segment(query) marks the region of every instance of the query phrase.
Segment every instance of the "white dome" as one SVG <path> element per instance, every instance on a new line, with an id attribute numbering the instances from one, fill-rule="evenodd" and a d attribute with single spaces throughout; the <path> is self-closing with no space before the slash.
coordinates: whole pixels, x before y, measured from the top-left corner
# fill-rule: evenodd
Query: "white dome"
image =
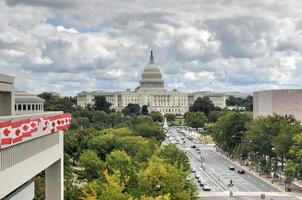
<path id="1" fill-rule="evenodd" d="M 142 74 L 140 84 L 140 89 L 163 89 L 164 87 L 164 83 L 163 76 L 159 67 L 159 66 L 154 63 L 154 61 L 153 52 L 151 51 L 150 61 L 146 66 Z"/>

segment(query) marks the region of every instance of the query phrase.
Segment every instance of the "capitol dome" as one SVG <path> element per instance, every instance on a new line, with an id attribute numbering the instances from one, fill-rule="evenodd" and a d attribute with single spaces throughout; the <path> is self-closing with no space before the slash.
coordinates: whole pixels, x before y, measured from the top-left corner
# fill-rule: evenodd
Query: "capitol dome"
<path id="1" fill-rule="evenodd" d="M 153 52 L 151 51 L 150 61 L 145 67 L 141 77 L 140 85 L 140 89 L 163 89 L 164 87 L 164 83 L 163 76 L 158 65 L 157 66 L 154 62 Z"/>

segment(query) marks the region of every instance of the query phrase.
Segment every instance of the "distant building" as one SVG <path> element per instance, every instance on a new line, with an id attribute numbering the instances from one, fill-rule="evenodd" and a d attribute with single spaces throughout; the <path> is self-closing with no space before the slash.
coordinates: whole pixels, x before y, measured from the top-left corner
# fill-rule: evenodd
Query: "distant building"
<path id="1" fill-rule="evenodd" d="M 302 89 L 280 89 L 278 90 L 270 90 L 258 91 L 253 93 L 253 118 L 256 118 L 260 116 L 264 116 L 271 115 L 274 113 L 282 115 L 292 115 L 298 120 L 302 121 Z"/>
<path id="2" fill-rule="evenodd" d="M 138 104 L 142 107 L 143 105 L 147 105 L 149 112 L 157 111 L 163 114 L 169 113 L 174 114 L 178 116 L 182 116 L 189 110 L 189 106 L 193 104 L 193 103 L 198 97 L 209 96 L 212 101 L 213 101 L 214 105 L 223 108 L 226 106 L 226 96 L 223 94 L 211 92 L 203 92 L 189 93 L 181 92 L 176 90 L 168 91 L 164 89 L 164 79 L 159 66 L 154 63 L 154 58 L 152 52 L 151 53 L 150 60 L 144 69 L 141 78 L 140 82 L 140 86 L 133 91 L 130 90 L 113 92 L 99 91 L 88 92 L 84 91 L 77 94 L 77 105 L 84 107 L 88 105 L 88 104 L 93 105 L 93 100 L 95 96 L 105 96 L 106 100 L 112 104 L 111 109 L 116 109 L 114 110 L 120 111 L 124 108 L 130 103 L 134 104 Z"/>
<path id="3" fill-rule="evenodd" d="M 24 114 L 39 113 L 44 112 L 44 104 L 45 100 L 41 98 L 36 95 L 30 94 L 24 91 L 16 91 L 15 94 L 15 114 L 17 115 Z"/>
<path id="4" fill-rule="evenodd" d="M 244 111 L 247 109 L 245 107 L 237 106 L 227 106 L 227 109 L 231 111 Z"/>

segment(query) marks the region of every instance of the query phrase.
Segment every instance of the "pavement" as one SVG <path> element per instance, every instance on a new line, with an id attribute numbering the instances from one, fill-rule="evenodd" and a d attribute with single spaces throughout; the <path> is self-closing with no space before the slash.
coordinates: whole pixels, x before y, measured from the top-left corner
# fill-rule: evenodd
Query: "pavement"
<path id="1" fill-rule="evenodd" d="M 265 194 L 265 199 L 272 200 L 300 200 L 288 193 L 284 192 L 277 187 L 265 181 L 246 170 L 245 169 L 245 174 L 236 173 L 238 169 L 242 169 L 242 167 L 231 161 L 219 154 L 214 150 L 213 145 L 209 145 L 203 144 L 189 140 L 186 132 L 181 134 L 178 129 L 173 128 L 168 131 L 171 141 L 176 141 L 179 143 L 186 142 L 182 144 L 177 144 L 178 147 L 187 153 L 190 161 L 191 168 L 193 168 L 197 171 L 191 174 L 191 175 L 198 186 L 199 197 L 200 196 L 202 200 L 223 200 L 227 199 L 250 200 L 256 200 L 260 199 L 261 194 Z M 195 175 L 199 175 L 203 177 L 209 185 L 212 191 L 204 191 L 195 178 Z M 194 148 L 190 148 L 193 144 L 200 148 L 200 151 L 196 151 Z M 229 166 L 234 166 L 236 170 L 229 170 Z M 228 186 L 232 179 L 233 184 L 232 188 Z M 230 190 L 233 194 L 233 198 L 229 197 Z M 164 144 L 168 144 L 169 140 L 167 139 Z"/>

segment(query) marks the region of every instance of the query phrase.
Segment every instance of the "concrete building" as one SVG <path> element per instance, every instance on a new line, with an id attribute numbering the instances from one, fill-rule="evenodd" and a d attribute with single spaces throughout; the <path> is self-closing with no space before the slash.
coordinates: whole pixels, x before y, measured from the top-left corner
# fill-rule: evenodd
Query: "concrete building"
<path id="1" fill-rule="evenodd" d="M 21 200 L 32 200 L 34 197 L 34 185 L 33 178 L 38 174 L 45 171 L 45 194 L 46 200 L 63 200 L 64 183 L 63 164 L 64 159 L 63 154 L 63 129 L 69 128 L 70 120 L 70 115 L 59 112 L 45 112 L 21 115 L 14 115 L 14 97 L 15 93 L 14 84 L 14 77 L 0 75 L 0 184 L 0 199 Z"/>
<path id="2" fill-rule="evenodd" d="M 95 96 L 105 96 L 106 100 L 111 103 L 111 109 L 116 109 L 114 110 L 120 111 L 130 103 L 139 104 L 141 108 L 143 105 L 147 105 L 150 112 L 155 111 L 161 112 L 163 114 L 169 113 L 174 114 L 180 116 L 184 114 L 189 110 L 189 106 L 199 97 L 205 96 L 209 96 L 210 98 L 216 106 L 223 108 L 226 106 L 226 95 L 212 92 L 203 92 L 189 93 L 182 92 L 175 90 L 169 91 L 165 90 L 164 85 L 164 78 L 159 66 L 155 64 L 153 54 L 151 51 L 150 61 L 146 66 L 141 76 L 140 85 L 133 92 L 129 89 L 125 91 L 110 92 L 102 91 L 97 91 L 89 92 L 85 91 L 77 94 L 77 104 L 85 108 L 88 104 L 93 105 L 93 100 Z"/>
<path id="3" fill-rule="evenodd" d="M 15 95 L 14 97 L 15 91 L 15 81 L 14 77 L 1 74 L 0 75 L 0 116 L 14 115 L 15 114 L 14 109 Z"/>
<path id="4" fill-rule="evenodd" d="M 264 116 L 271 115 L 274 113 L 282 115 L 292 115 L 298 120 L 302 121 L 302 89 L 280 89 L 278 90 L 270 90 L 258 91 L 253 93 L 253 118 L 256 118 L 260 116 Z"/>
<path id="5" fill-rule="evenodd" d="M 28 92 L 22 91 L 16 91 L 15 94 L 15 107 L 14 107 L 16 116 L 17 115 L 21 114 L 25 114 L 38 113 L 44 112 L 44 104 L 45 100 L 35 95 L 27 93 Z"/>

